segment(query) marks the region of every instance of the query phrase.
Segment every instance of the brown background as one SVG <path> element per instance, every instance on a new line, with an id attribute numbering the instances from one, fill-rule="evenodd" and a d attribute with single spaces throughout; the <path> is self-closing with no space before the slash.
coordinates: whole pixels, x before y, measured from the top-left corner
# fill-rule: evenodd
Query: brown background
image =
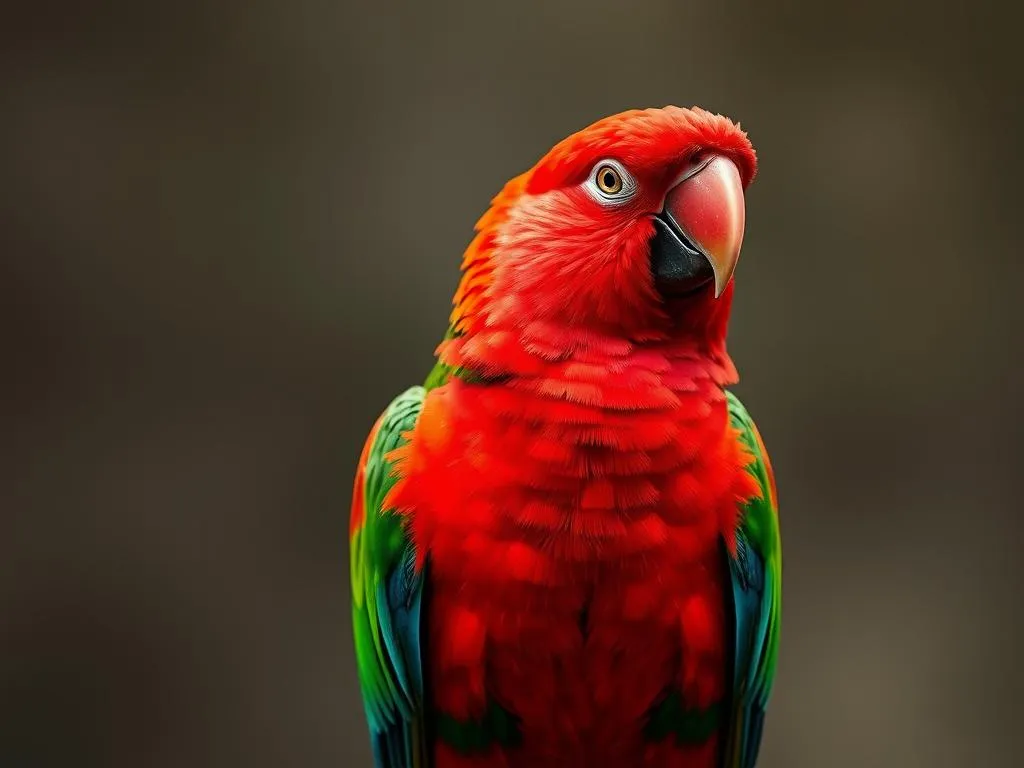
<path id="1" fill-rule="evenodd" d="M 786 545 L 785 641 L 761 765 L 765 768 L 1019 766 L 1022 695 L 1020 576 L 1022 425 L 1020 193 L 1021 81 L 1019 26 L 974 2 L 965 10 L 873 0 L 845 8 L 826 3 L 606 2 L 363 4 L 302 0 L 267 7 L 237 0 L 77 3 L 35 0 L 0 25 L 0 193 L 3 452 L 0 461 L 0 765 L 7 767 L 367 766 L 368 754 L 351 653 L 346 586 L 347 518 L 352 471 L 365 432 L 391 396 L 423 376 L 444 326 L 461 252 L 490 196 L 562 136 L 605 114 L 634 106 L 698 103 L 741 119 L 761 154 L 761 175 L 748 195 L 748 227 L 730 342 L 744 378 L 738 390 L 762 426 L 779 474 Z"/>

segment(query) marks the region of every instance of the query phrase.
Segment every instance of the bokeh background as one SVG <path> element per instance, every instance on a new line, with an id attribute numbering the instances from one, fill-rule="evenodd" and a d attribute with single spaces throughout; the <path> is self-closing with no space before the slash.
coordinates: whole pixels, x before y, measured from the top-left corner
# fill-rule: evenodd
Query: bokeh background
<path id="1" fill-rule="evenodd" d="M 347 598 L 347 519 L 352 473 L 365 433 L 392 395 L 423 377 L 444 327 L 461 253 L 492 194 L 563 136 L 606 114 L 637 106 L 697 103 L 740 119 L 760 152 L 761 174 L 748 194 L 748 224 L 730 343 L 744 380 L 737 389 L 760 423 L 779 475 L 786 549 L 784 642 L 762 768 L 952 768 L 1020 765 L 1022 532 L 1021 194 L 1022 73 L 1018 24 L 983 3 L 790 3 L 648 2 L 360 3 L 314 0 L 262 5 L 236 0 L 78 3 L 38 0 L 7 10 L 0 31 L 0 339 L 3 351 L 0 477 L 0 765 L 16 767 L 368 766 L 369 754 L 354 673 Z"/>

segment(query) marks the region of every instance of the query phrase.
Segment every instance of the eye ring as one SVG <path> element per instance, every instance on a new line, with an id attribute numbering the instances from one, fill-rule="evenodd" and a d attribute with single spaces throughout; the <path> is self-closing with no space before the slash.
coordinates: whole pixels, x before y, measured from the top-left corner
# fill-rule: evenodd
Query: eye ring
<path id="1" fill-rule="evenodd" d="M 603 159 L 596 163 L 585 185 L 588 191 L 594 199 L 603 204 L 614 204 L 621 203 L 632 197 L 636 190 L 636 184 L 633 178 L 619 162 L 611 159 Z"/>

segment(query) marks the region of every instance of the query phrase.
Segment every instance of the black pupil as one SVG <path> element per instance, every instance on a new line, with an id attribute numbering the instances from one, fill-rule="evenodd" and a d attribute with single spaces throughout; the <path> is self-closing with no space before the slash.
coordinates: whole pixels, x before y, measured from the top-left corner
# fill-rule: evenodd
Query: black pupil
<path id="1" fill-rule="evenodd" d="M 603 183 L 606 188 L 611 189 L 615 187 L 616 181 L 614 173 L 607 169 L 603 175 Z"/>

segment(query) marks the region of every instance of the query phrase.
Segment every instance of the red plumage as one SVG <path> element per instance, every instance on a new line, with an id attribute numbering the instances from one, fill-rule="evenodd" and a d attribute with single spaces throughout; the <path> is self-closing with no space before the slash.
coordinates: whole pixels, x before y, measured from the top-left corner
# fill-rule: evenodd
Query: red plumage
<path id="1" fill-rule="evenodd" d="M 457 719 L 482 718 L 490 698 L 518 716 L 525 739 L 516 753 L 461 756 L 440 740 L 435 757 L 438 766 L 715 766 L 719 740 L 680 745 L 672 738 L 651 744 L 641 734 L 645 713 L 670 684 L 680 688 L 686 705 L 700 710 L 722 700 L 727 690 L 726 589 L 721 540 L 732 546 L 740 503 L 759 492 L 728 418 L 723 388 L 738 378 L 724 344 L 733 284 L 716 300 L 710 289 L 666 304 L 655 290 L 649 267 L 650 220 L 636 211 L 657 208 L 679 163 L 700 149 L 730 156 L 747 184 L 756 170 L 753 150 L 738 125 L 701 110 L 664 109 L 622 114 L 596 124 L 556 146 L 532 171 L 510 182 L 478 225 L 479 234 L 467 252 L 452 322 L 457 334 L 438 348 L 442 363 L 487 377 L 487 384 L 455 377 L 429 392 L 409 443 L 394 453 L 400 478 L 387 502 L 407 516 L 420 567 L 429 557 L 431 589 L 424 622 L 431 707 Z M 626 209 L 600 208 L 574 187 L 598 159 L 614 155 L 637 176 L 642 192 Z"/>

